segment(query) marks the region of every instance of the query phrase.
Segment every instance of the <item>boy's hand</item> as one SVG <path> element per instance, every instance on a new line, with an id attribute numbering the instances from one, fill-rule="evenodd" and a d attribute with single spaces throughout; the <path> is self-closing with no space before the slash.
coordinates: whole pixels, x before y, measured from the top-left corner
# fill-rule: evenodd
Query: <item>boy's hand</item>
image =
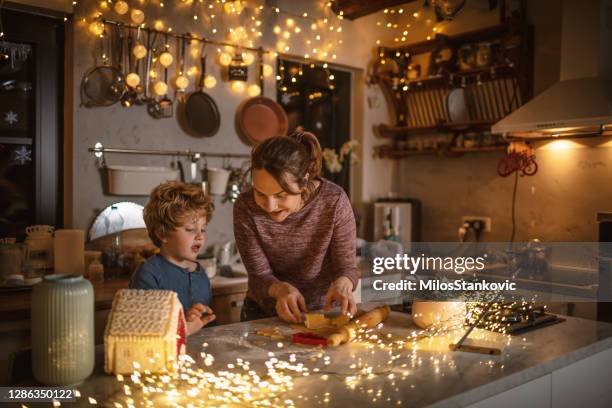
<path id="1" fill-rule="evenodd" d="M 202 314 L 206 313 L 209 315 L 214 315 L 213 310 L 209 307 L 205 305 L 199 303 L 195 303 L 189 308 L 185 314 L 187 322 L 202 318 Z"/>
<path id="2" fill-rule="evenodd" d="M 216 318 L 216 317 L 213 311 L 210 307 L 198 303 L 193 305 L 186 313 L 186 331 L 188 336 L 198 331 Z"/>

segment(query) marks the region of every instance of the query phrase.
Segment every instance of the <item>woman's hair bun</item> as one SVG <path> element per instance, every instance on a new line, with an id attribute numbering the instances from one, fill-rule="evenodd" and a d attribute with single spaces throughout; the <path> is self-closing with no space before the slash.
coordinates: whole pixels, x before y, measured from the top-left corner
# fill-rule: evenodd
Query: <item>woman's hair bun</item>
<path id="1" fill-rule="evenodd" d="M 310 164 L 308 168 L 309 177 L 310 181 L 317 177 L 321 176 L 322 166 L 322 150 L 319 142 L 316 136 L 312 133 L 306 131 L 300 126 L 295 129 L 295 131 L 288 136 L 303 145 L 306 149 L 310 158 Z"/>

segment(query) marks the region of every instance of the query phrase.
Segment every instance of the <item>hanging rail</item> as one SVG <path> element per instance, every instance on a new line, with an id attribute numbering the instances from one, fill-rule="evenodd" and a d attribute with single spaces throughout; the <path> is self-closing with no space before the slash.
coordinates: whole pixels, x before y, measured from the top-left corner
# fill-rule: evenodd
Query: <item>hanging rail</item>
<path id="1" fill-rule="evenodd" d="M 256 52 L 261 55 L 271 52 L 261 47 L 249 47 L 227 42 L 208 39 L 191 34 L 178 34 L 170 32 L 157 30 L 156 29 L 133 24 L 129 24 L 107 19 L 101 18 L 98 20 L 105 24 L 121 27 L 125 27 L 131 29 L 145 31 L 149 33 L 156 33 L 162 35 L 167 35 L 176 38 L 181 38 L 187 40 L 195 40 L 207 44 L 211 44 L 221 46 L 228 46 L 237 49 L 241 49 Z"/>
<path id="2" fill-rule="evenodd" d="M 192 151 L 188 149 L 184 150 L 154 150 L 142 149 L 112 148 L 104 147 L 99 141 L 95 146 L 88 149 L 88 151 L 93 153 L 98 158 L 102 158 L 105 153 L 135 154 L 144 155 L 180 156 L 192 158 L 190 159 L 203 157 L 233 159 L 231 158 L 248 159 L 252 156 L 248 154 L 224 153 L 213 153 Z"/>

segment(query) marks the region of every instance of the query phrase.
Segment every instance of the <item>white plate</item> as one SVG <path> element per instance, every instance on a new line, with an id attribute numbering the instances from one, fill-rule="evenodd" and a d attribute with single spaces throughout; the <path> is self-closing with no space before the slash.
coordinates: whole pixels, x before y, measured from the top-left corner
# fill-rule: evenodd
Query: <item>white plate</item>
<path id="1" fill-rule="evenodd" d="M 465 95 L 465 90 L 462 88 L 455 88 L 448 93 L 446 101 L 446 106 L 449 118 L 452 123 L 464 123 L 469 121 L 469 113 L 467 107 Z"/>

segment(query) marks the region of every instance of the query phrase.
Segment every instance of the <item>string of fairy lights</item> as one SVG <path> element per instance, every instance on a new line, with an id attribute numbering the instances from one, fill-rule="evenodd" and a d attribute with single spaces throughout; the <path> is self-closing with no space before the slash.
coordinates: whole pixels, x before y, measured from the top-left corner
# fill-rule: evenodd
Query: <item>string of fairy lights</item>
<path id="1" fill-rule="evenodd" d="M 387 8 L 383 10 L 383 18 L 376 21 L 376 26 L 380 28 L 384 28 L 384 31 L 391 33 L 393 37 L 393 41 L 397 46 L 410 40 L 414 42 L 414 38 L 410 39 L 410 30 L 418 24 L 427 27 L 428 31 L 425 37 L 426 40 L 432 40 L 436 34 L 443 33 L 445 27 L 446 21 L 437 22 L 433 7 L 424 5 L 417 10 L 410 12 L 402 6 L 398 6 L 393 8 Z M 381 45 L 383 41 L 379 38 L 375 41 L 376 45 Z"/>
<path id="2" fill-rule="evenodd" d="M 319 1 L 307 11 L 299 12 L 269 5 L 262 0 L 104 0 L 90 3 L 76 0 L 72 2 L 75 7 L 93 4 L 95 10 L 77 22 L 95 36 L 103 39 L 107 34 L 106 20 L 116 20 L 125 26 L 139 28 L 136 43 L 132 46 L 131 54 L 137 61 L 145 59 L 149 50 L 141 37 L 141 31 L 165 33 L 180 37 L 186 36 L 178 33 L 163 16 L 168 15 L 187 15 L 197 22 L 197 34 L 189 44 L 188 56 L 193 60 L 192 65 L 183 68 L 181 62 L 185 63 L 185 56 L 181 57 L 172 44 L 166 44 L 154 54 L 152 67 L 148 75 L 153 84 L 153 92 L 159 96 L 165 95 L 171 85 L 180 93 L 187 88 L 200 71 L 196 63 L 202 52 L 201 42 L 215 45 L 215 60 L 222 68 L 237 64 L 248 67 L 258 60 L 257 51 L 265 32 L 273 34 L 275 40 L 274 49 L 265 54 L 267 60 L 258 71 L 260 77 L 271 77 L 276 72 L 272 63 L 279 53 L 298 55 L 306 60 L 307 67 L 320 66 L 328 70 L 326 61 L 337 60 L 337 48 L 343 44 L 343 13 L 335 14 L 331 8 L 332 1 Z M 257 96 L 262 92 L 260 84 L 246 85 L 245 81 L 233 80 L 230 87 L 234 93 L 242 93 L 246 90 L 249 96 Z M 172 84 L 160 80 L 159 70 L 172 68 L 173 64 L 176 72 Z M 126 83 L 133 88 L 143 83 L 137 72 L 129 72 L 126 76 Z M 218 84 L 217 78 L 208 73 L 204 80 L 204 87 L 213 88 Z M 278 89 L 287 89 L 279 78 L 282 73 L 277 73 Z M 295 83 L 300 75 L 291 77 L 290 81 Z M 272 20 L 276 25 L 263 24 Z M 328 75 L 333 82 L 333 73 Z"/>

